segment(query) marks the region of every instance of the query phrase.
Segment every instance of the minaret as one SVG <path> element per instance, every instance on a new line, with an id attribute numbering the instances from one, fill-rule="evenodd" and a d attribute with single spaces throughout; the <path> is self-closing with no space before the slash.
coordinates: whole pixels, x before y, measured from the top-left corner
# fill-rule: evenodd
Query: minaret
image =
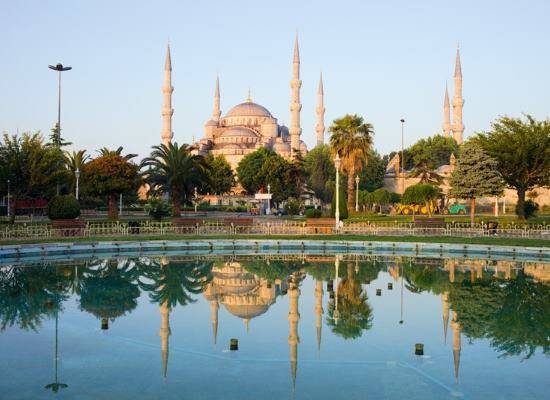
<path id="1" fill-rule="evenodd" d="M 449 316 L 449 293 L 450 292 L 446 291 L 441 295 L 442 303 L 443 328 L 444 332 L 444 340 L 446 344 L 448 326 Z"/>
<path id="2" fill-rule="evenodd" d="M 315 294 L 315 301 L 316 299 L 315 306 L 316 321 L 317 343 L 317 347 L 318 355 L 319 357 L 321 346 L 322 322 L 323 311 L 323 306 L 322 304 L 324 291 L 323 290 L 323 282 L 319 280 L 316 281 Z"/>
<path id="3" fill-rule="evenodd" d="M 220 103 L 220 95 L 219 82 L 219 78 L 217 75 L 216 80 L 216 82 L 214 98 L 214 107 L 212 115 L 212 120 L 218 122 L 220 118 L 221 114 Z"/>
<path id="4" fill-rule="evenodd" d="M 174 112 L 172 108 L 172 94 L 174 89 L 171 83 L 171 73 L 172 69 L 171 62 L 170 47 L 168 44 L 166 55 L 164 77 L 164 83 L 162 88 L 163 96 L 163 107 L 161 112 L 163 120 L 163 128 L 161 134 L 161 139 L 163 144 L 168 145 L 173 137 L 172 126 L 172 116 Z"/>
<path id="5" fill-rule="evenodd" d="M 302 106 L 300 102 L 300 89 L 302 83 L 300 79 L 300 63 L 299 52 L 298 37 L 296 33 L 295 40 L 293 62 L 293 77 L 291 81 L 291 105 L 290 103 L 291 119 L 289 131 L 291 139 L 291 154 L 294 154 L 294 151 L 300 151 L 300 138 L 302 130 L 300 126 L 300 113 Z"/>
<path id="6" fill-rule="evenodd" d="M 444 137 L 450 137 L 451 128 L 450 117 L 450 105 L 448 93 L 448 89 L 447 84 L 445 88 L 444 105 L 444 114 L 443 131 Z"/>
<path id="7" fill-rule="evenodd" d="M 462 118 L 464 101 L 462 97 L 462 76 L 459 47 L 457 47 L 455 66 L 454 79 L 454 85 L 453 110 L 453 123 L 452 127 L 453 137 L 459 145 L 463 140 L 464 127 Z"/>
<path id="8" fill-rule="evenodd" d="M 214 346 L 215 346 L 217 342 L 218 322 L 218 317 L 219 303 L 217 297 L 215 299 L 210 302 L 211 319 L 213 336 L 213 342 Z"/>
<path id="9" fill-rule="evenodd" d="M 161 326 L 159 334 L 161 338 L 161 348 L 162 358 L 163 376 L 165 380 L 167 376 L 168 361 L 169 347 L 169 337 L 171 333 L 169 322 L 169 318 L 170 308 L 165 301 L 160 307 L 161 319 Z"/>
<path id="10" fill-rule="evenodd" d="M 461 333 L 460 324 L 457 320 L 457 313 L 455 309 L 453 312 L 453 318 L 451 324 L 453 331 L 453 352 L 454 370 L 455 382 L 458 383 L 459 371 L 460 360 L 461 346 Z"/>
<path id="11" fill-rule="evenodd" d="M 296 282 L 297 278 L 295 276 L 291 276 L 288 292 L 289 300 L 289 311 L 288 315 L 289 325 L 289 333 L 288 342 L 290 350 L 290 362 L 292 382 L 292 389 L 295 390 L 296 385 L 298 350 L 298 345 L 300 341 L 298 334 L 298 323 L 300 316 L 298 309 L 298 303 L 300 291 Z"/>
<path id="12" fill-rule="evenodd" d="M 324 130 L 325 132 L 324 117 L 325 112 L 324 103 L 324 94 L 323 85 L 322 74 L 321 72 L 319 83 L 317 97 L 318 102 L 316 110 L 317 118 L 316 132 L 317 138 L 317 146 L 323 145 L 324 141 Z"/>

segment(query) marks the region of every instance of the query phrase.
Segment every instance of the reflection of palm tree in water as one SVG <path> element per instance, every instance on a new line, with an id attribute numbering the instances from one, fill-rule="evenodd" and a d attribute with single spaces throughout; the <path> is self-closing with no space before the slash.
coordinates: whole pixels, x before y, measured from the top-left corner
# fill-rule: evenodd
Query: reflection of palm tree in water
<path id="1" fill-rule="evenodd" d="M 361 336 L 363 330 L 369 330 L 372 326 L 372 309 L 367 301 L 368 297 L 357 278 L 353 262 L 347 263 L 346 275 L 337 285 L 334 300 L 329 301 L 328 308 L 327 324 L 331 326 L 334 333 L 340 335 L 345 338 L 357 338 Z"/>
<path id="2" fill-rule="evenodd" d="M 101 329 L 108 329 L 108 321 L 124 315 L 137 307 L 137 299 L 140 293 L 137 280 L 138 274 L 137 268 L 135 262 L 124 259 L 119 260 L 114 259 L 100 261 L 98 265 L 93 267 L 88 270 L 82 281 L 80 304 L 81 309 L 91 313 L 101 319 Z"/>
<path id="3" fill-rule="evenodd" d="M 167 258 L 163 258 L 159 260 L 149 260 L 147 267 L 143 271 L 142 276 L 152 283 L 140 281 L 140 285 L 144 290 L 149 291 L 149 296 L 152 302 L 160 304 L 161 324 L 159 335 L 161 339 L 162 371 L 165 380 L 167 377 L 169 348 L 169 337 L 171 334 L 170 323 L 169 319 L 172 308 L 178 305 L 184 306 L 188 304 L 197 301 L 190 295 L 201 293 L 208 282 L 210 281 L 212 264 L 211 262 L 201 263 L 184 263 L 171 261 Z"/>

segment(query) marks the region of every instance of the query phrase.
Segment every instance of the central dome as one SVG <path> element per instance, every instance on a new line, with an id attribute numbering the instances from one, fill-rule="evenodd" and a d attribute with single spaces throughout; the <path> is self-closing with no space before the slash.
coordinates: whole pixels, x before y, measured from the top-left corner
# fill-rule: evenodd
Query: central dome
<path id="1" fill-rule="evenodd" d="M 248 101 L 237 105 L 230 109 L 226 115 L 226 117 L 251 116 L 272 117 L 269 111 L 264 107 L 251 101 Z"/>

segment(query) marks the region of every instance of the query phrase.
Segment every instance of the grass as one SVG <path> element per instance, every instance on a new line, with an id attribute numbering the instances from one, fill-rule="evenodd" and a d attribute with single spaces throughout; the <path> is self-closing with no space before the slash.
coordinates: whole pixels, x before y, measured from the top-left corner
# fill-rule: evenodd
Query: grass
<path id="1" fill-rule="evenodd" d="M 46 243 L 75 242 L 126 241 L 178 240 L 184 241 L 201 240 L 234 239 L 265 240 L 265 239 L 278 240 L 333 240 L 366 241 L 378 242 L 382 241 L 399 242 L 416 242 L 450 244 L 470 244 L 537 247 L 543 247 L 550 248 L 550 241 L 542 239 L 508 238 L 498 237 L 474 237 L 470 238 L 441 236 L 426 237 L 416 236 L 380 236 L 358 235 L 274 235 L 270 236 L 260 235 L 181 235 L 172 234 L 168 235 L 161 235 L 94 237 L 79 237 L 55 238 L 37 241 L 35 240 L 22 240 L 0 241 L 0 245 Z"/>

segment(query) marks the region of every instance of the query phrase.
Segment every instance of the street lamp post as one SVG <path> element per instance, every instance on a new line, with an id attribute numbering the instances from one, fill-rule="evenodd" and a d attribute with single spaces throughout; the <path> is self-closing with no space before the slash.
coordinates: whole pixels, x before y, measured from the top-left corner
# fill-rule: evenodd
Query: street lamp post
<path id="1" fill-rule="evenodd" d="M 60 146 L 61 140 L 61 127 L 60 123 L 61 107 L 61 72 L 67 71 L 72 69 L 72 67 L 64 67 L 60 62 L 54 66 L 50 65 L 48 66 L 50 69 L 58 72 L 58 116 L 56 128 L 57 141 L 58 141 L 56 145 Z"/>
<path id="2" fill-rule="evenodd" d="M 338 231 L 340 223 L 339 201 L 339 169 L 341 161 L 338 153 L 335 158 L 334 161 L 336 172 L 336 180 L 335 185 L 336 187 L 335 192 L 336 190 L 335 211 L 335 225 L 336 231 Z"/>
<path id="3" fill-rule="evenodd" d="M 359 185 L 360 179 L 358 175 L 357 174 L 355 179 L 356 185 L 356 191 L 355 211 L 358 212 L 359 210 L 358 198 L 359 192 Z"/>
<path id="4" fill-rule="evenodd" d="M 405 190 L 405 186 L 404 167 L 404 125 L 405 121 L 403 118 L 400 120 L 401 124 L 401 175 L 402 189 L 401 194 L 403 194 Z"/>
<path id="5" fill-rule="evenodd" d="M 194 187 L 194 209 L 196 214 L 197 212 L 197 199 L 198 195 L 197 193 L 197 189 L 198 188 Z"/>
<path id="6" fill-rule="evenodd" d="M 75 171 L 76 184 L 75 191 L 75 196 L 78 201 L 79 198 L 79 185 L 80 171 L 78 167 Z"/>
<path id="7" fill-rule="evenodd" d="M 267 215 L 271 214 L 270 213 L 271 206 L 270 202 L 271 198 L 268 196 L 267 202 L 268 200 L 268 206 L 266 212 Z M 269 196 L 270 193 L 270 184 L 268 184 L 267 187 L 267 192 Z"/>
<path id="8" fill-rule="evenodd" d="M 10 195 L 10 181 L 8 178 L 7 183 L 8 188 L 7 203 L 7 212 L 8 220 L 11 214 L 11 210 Z"/>

